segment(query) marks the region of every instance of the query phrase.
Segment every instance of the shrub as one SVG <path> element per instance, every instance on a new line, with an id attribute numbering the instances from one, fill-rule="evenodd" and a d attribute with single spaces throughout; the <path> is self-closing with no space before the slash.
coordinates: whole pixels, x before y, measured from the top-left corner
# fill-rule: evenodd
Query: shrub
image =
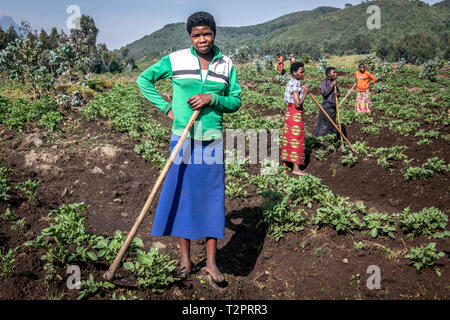
<path id="1" fill-rule="evenodd" d="M 412 180 L 425 179 L 433 175 L 433 171 L 431 170 L 419 167 L 409 167 L 404 175 L 404 179 L 407 180 Z"/>
<path id="2" fill-rule="evenodd" d="M 152 247 L 148 253 L 140 250 L 137 251 L 137 256 L 133 262 L 125 262 L 124 267 L 137 275 L 137 281 L 139 286 L 151 289 L 154 292 L 160 292 L 162 287 L 167 286 L 174 282 L 173 272 L 175 269 L 175 260 L 169 260 L 169 255 L 164 255 L 159 253 L 157 248 Z"/>
<path id="3" fill-rule="evenodd" d="M 312 58 L 311 60 L 310 54 L 309 56 L 307 53 L 303 53 L 305 54 L 302 54 L 301 60 L 305 65 L 311 62 Z"/>
<path id="4" fill-rule="evenodd" d="M 400 215 L 400 223 L 403 231 L 408 234 L 409 237 L 416 237 L 422 234 L 428 236 L 432 236 L 436 231 L 445 229 L 448 220 L 448 216 L 446 214 L 434 207 L 426 208 L 423 209 L 419 212 L 415 212 L 411 213 L 408 206 Z"/>
<path id="5" fill-rule="evenodd" d="M 279 193 L 268 189 L 264 194 L 264 196 L 270 199 L 265 205 L 263 212 L 263 217 L 262 222 L 268 223 L 268 232 L 273 235 L 275 241 L 279 241 L 283 236 L 284 233 L 289 232 L 297 232 L 303 229 L 303 225 L 305 221 L 301 216 L 302 210 L 297 212 L 288 205 L 289 201 L 289 197 L 287 196 L 281 198 Z"/>
<path id="6" fill-rule="evenodd" d="M 46 127 L 50 131 L 55 131 L 58 127 L 59 122 L 63 120 L 58 110 L 56 103 L 52 101 L 47 97 L 42 97 L 44 98 L 29 103 L 27 100 L 21 98 L 9 100 L 5 102 L 0 101 L 0 122 L 6 125 L 11 130 L 16 130 L 20 132 L 23 130 L 23 126 L 25 122 L 39 121 L 39 125 Z M 2 108 L 2 104 L 5 104 L 6 108 Z"/>
<path id="7" fill-rule="evenodd" d="M 55 276 L 60 280 L 63 278 L 56 274 L 58 267 L 65 267 L 67 263 L 79 260 L 80 261 L 97 260 L 95 252 L 90 251 L 92 246 L 96 243 L 96 237 L 87 232 L 85 225 L 86 216 L 80 214 L 88 208 L 83 202 L 78 204 L 63 205 L 57 210 L 53 210 L 49 213 L 50 221 L 50 226 L 42 230 L 41 234 L 34 240 L 25 242 L 25 246 L 36 246 L 45 250 L 45 254 L 40 258 L 46 262 L 44 268 L 47 272 L 46 281 L 52 280 Z"/>
<path id="8" fill-rule="evenodd" d="M 353 152 L 349 152 L 347 155 L 343 155 L 342 158 L 341 163 L 345 166 L 352 167 L 355 165 L 358 158 L 358 156 L 354 155 Z"/>
<path id="9" fill-rule="evenodd" d="M 345 233 L 348 231 L 360 228 L 361 222 L 355 212 L 353 212 L 351 207 L 347 206 L 339 205 L 330 205 L 328 206 L 323 206 L 317 210 L 316 215 L 312 219 L 313 223 L 322 226 L 331 226 L 335 228 L 338 233 Z"/>
<path id="10" fill-rule="evenodd" d="M 363 217 L 363 226 L 369 230 L 372 237 L 375 238 L 381 233 L 387 235 L 394 240 L 395 236 L 394 233 L 396 229 L 394 220 L 386 214 L 374 213 L 370 213 Z"/>
<path id="11" fill-rule="evenodd" d="M 430 268 L 434 267 L 435 270 L 435 271 L 439 277 L 441 273 L 437 267 L 435 267 L 437 260 L 446 255 L 444 252 L 436 252 L 436 243 L 432 242 L 426 246 L 414 247 L 410 249 L 410 253 L 404 257 L 413 260 L 409 263 L 412 264 L 416 267 L 417 272 L 425 268 Z"/>
<path id="12" fill-rule="evenodd" d="M 438 60 L 436 57 L 435 59 L 431 59 L 427 61 L 422 64 L 422 69 L 419 75 L 420 78 L 424 78 L 434 82 L 437 80 L 437 73 L 436 69 L 437 69 Z"/>
<path id="13" fill-rule="evenodd" d="M 445 164 L 444 160 L 438 158 L 438 157 L 429 158 L 421 167 L 409 167 L 404 175 L 404 180 L 412 180 L 425 179 L 435 174 L 439 174 L 445 171 L 449 171 L 449 166 Z"/>
<path id="14" fill-rule="evenodd" d="M 106 238 L 102 237 L 98 237 L 98 242 L 92 247 L 98 249 L 97 258 L 104 258 L 108 263 L 112 263 L 118 254 L 123 245 L 125 241 L 127 236 L 121 232 L 122 231 L 117 230 L 114 237 L 110 237 Z M 137 237 L 134 237 L 129 246 L 123 258 L 124 261 L 131 256 L 135 254 L 137 249 L 144 246 L 141 238 Z"/>
<path id="15" fill-rule="evenodd" d="M 377 164 L 385 169 L 387 169 L 392 168 L 393 164 L 390 162 L 393 160 L 403 160 L 407 158 L 408 157 L 404 154 L 405 150 L 406 152 L 407 146 L 393 146 L 395 147 L 387 148 L 381 147 L 372 149 L 373 151 L 371 154 L 372 157 L 376 157 L 377 159 Z"/>

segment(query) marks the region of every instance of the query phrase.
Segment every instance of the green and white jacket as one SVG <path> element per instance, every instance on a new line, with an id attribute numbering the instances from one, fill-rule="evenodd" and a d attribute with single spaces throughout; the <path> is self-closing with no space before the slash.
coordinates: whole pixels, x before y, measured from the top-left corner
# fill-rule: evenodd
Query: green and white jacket
<path id="1" fill-rule="evenodd" d="M 232 113 L 238 111 L 241 105 L 240 89 L 237 78 L 235 67 L 230 59 L 222 54 L 218 46 L 213 46 L 214 57 L 208 66 L 208 71 L 204 83 L 201 74 L 200 61 L 192 45 L 187 49 L 177 51 L 165 56 L 147 69 L 139 76 L 136 82 L 144 96 L 165 114 L 172 108 L 175 119 L 173 123 L 171 131 L 178 135 L 182 134 L 193 112 L 187 103 L 188 99 L 194 95 L 203 93 L 212 94 L 212 100 L 210 104 L 202 108 L 196 122 L 190 130 L 188 137 L 198 140 L 214 140 L 223 136 L 223 113 Z M 165 101 L 156 89 L 154 85 L 157 80 L 172 78 L 173 92 L 172 105 Z"/>

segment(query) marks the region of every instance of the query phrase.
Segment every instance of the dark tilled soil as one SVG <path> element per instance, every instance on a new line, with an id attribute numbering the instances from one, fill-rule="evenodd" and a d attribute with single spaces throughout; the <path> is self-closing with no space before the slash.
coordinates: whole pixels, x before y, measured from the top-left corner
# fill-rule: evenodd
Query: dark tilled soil
<path id="1" fill-rule="evenodd" d="M 204 240 L 192 241 L 193 274 L 185 281 L 176 283 L 160 293 L 153 293 L 149 290 L 138 290 L 133 293 L 138 298 L 151 299 L 446 299 L 450 297 L 448 286 L 450 242 L 446 239 L 428 239 L 423 236 L 411 241 L 398 232 L 395 241 L 381 236 L 374 240 L 366 232 L 342 235 L 329 228 L 318 229 L 310 225 L 296 234 L 287 234 L 277 243 L 267 233 L 267 226 L 260 224 L 264 202 L 251 187 L 247 200 L 226 200 L 226 225 L 225 238 L 218 241 L 218 266 L 226 276 L 227 285 L 222 288 L 214 288 L 200 269 L 206 264 Z M 62 126 L 66 127 L 79 123 L 78 129 L 55 134 L 40 148 L 21 145 L 20 141 L 25 133 L 33 132 L 33 128 L 27 127 L 20 133 L 1 128 L 1 154 L 4 160 L 3 166 L 13 169 L 12 182 L 22 182 L 29 178 L 45 180 L 38 188 L 38 198 L 34 204 L 27 201 L 22 194 L 14 191 L 8 202 L 0 201 L 0 214 L 9 206 L 19 218 L 26 217 L 27 226 L 23 233 L 11 230 L 9 222 L 2 221 L 0 228 L 0 247 L 4 249 L 13 248 L 36 237 L 48 224 L 48 212 L 64 204 L 84 202 L 90 206 L 87 212 L 89 231 L 99 235 L 113 235 L 116 230 L 129 231 L 146 200 L 160 172 L 133 152 L 136 141 L 111 130 L 106 122 L 89 123 L 75 112 L 66 115 L 73 118 Z M 442 210 L 448 209 L 448 173 L 422 181 L 405 182 L 400 171 L 401 164 L 396 162 L 393 173 L 376 165 L 376 159 L 360 159 L 353 169 L 340 165 L 340 153 L 336 152 L 320 163 L 312 154 L 306 170 L 319 178 L 334 192 L 355 201 L 361 201 L 381 212 L 399 212 L 409 205 L 415 211 L 432 205 Z M 0 281 L 0 299 L 47 299 L 51 298 L 76 299 L 79 293 L 66 287 L 67 270 L 58 270 L 64 280 L 47 283 L 41 260 L 42 250 L 32 247 L 20 249 L 16 259 L 17 267 L 9 279 Z M 377 137 L 365 136 L 364 140 L 371 146 L 408 145 L 407 155 L 418 160 L 417 166 L 435 154 L 449 162 L 448 143 L 438 139 L 431 145 L 417 146 L 412 138 L 404 137 L 389 131 L 382 131 Z M 435 240 L 438 249 L 447 253 L 440 261 L 441 278 L 431 268 L 417 273 L 404 257 L 410 247 L 425 244 Z M 146 249 L 152 246 L 159 246 L 174 259 L 180 258 L 176 238 L 151 236 L 152 216 L 157 204 L 155 200 L 137 234 L 143 239 Z M 43 174 L 32 168 L 24 168 L 24 155 L 32 149 L 60 155 L 56 164 L 62 171 L 56 174 Z M 115 158 L 108 160 L 89 157 L 89 151 L 100 144 L 108 144 L 123 149 Z M 80 265 L 83 280 L 91 274 L 99 281 L 109 265 L 102 263 Z M 366 284 L 369 275 L 366 271 L 372 264 L 381 268 L 381 289 L 368 290 Z M 354 123 L 346 129 L 350 141 L 361 140 L 360 124 Z M 113 293 L 130 295 L 127 289 L 115 288 L 90 299 L 109 299 Z M 171 121 L 159 112 L 151 112 L 150 117 L 170 129 Z M 354 251 L 354 241 L 370 241 L 376 244 L 363 250 Z M 308 132 L 312 132 L 316 119 L 308 116 L 305 124 Z M 259 166 L 252 164 L 250 171 L 253 175 L 259 171 Z M 397 255 L 397 259 L 389 260 L 387 250 Z M 276 111 L 270 111 L 265 116 L 283 115 Z M 105 173 L 91 173 L 96 166 Z M 127 275 L 126 271 L 119 269 L 118 275 Z M 311 215 L 316 208 L 306 210 Z"/>

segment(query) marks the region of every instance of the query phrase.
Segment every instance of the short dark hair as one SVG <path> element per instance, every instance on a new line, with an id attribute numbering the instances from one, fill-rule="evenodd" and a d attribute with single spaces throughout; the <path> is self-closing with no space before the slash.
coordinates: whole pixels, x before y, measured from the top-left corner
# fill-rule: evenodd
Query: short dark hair
<path id="1" fill-rule="evenodd" d="M 201 11 L 193 13 L 191 16 L 190 15 L 187 21 L 187 31 L 189 35 L 191 34 L 192 30 L 193 27 L 202 26 L 207 26 L 211 29 L 214 34 L 215 37 L 216 35 L 216 24 L 213 16 L 207 12 Z"/>
<path id="2" fill-rule="evenodd" d="M 294 73 L 292 72 L 298 71 L 298 69 L 302 67 L 304 68 L 304 63 L 302 62 L 294 62 L 290 67 L 290 71 L 292 75 Z"/>
<path id="3" fill-rule="evenodd" d="M 362 66 L 366 67 L 365 66 L 365 64 L 363 63 L 361 63 L 357 66 L 360 68 Z"/>
<path id="4" fill-rule="evenodd" d="M 329 74 L 332 70 L 336 70 L 336 68 L 334 67 L 327 67 L 325 71 L 326 76 L 330 75 Z"/>

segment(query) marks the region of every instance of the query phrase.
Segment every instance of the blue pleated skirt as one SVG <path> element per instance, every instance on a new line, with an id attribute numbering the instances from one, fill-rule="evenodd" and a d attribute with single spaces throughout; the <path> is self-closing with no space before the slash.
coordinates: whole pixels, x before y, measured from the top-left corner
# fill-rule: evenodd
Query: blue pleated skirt
<path id="1" fill-rule="evenodd" d="M 187 137 L 183 143 L 182 147 L 166 175 L 154 219 L 152 232 L 152 236 L 175 236 L 190 239 L 197 239 L 209 237 L 214 238 L 224 238 L 225 220 L 225 171 L 223 145 L 223 138 L 210 141 L 199 141 Z M 174 149 L 180 137 L 172 132 L 170 151 Z"/>

